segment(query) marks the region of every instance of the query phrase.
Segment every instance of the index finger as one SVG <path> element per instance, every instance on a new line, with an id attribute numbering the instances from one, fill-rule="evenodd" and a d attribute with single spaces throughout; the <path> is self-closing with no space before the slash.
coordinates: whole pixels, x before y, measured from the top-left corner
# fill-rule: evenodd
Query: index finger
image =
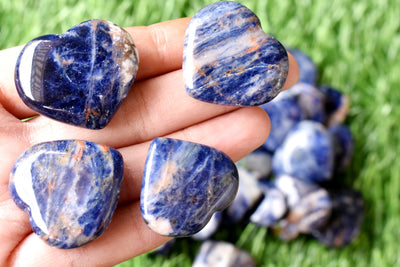
<path id="1" fill-rule="evenodd" d="M 159 23 L 148 26 L 140 26 L 124 28 L 131 34 L 139 53 L 139 69 L 136 80 L 139 80 L 163 74 L 180 69 L 182 66 L 184 39 L 186 28 L 190 18 L 183 18 Z"/>

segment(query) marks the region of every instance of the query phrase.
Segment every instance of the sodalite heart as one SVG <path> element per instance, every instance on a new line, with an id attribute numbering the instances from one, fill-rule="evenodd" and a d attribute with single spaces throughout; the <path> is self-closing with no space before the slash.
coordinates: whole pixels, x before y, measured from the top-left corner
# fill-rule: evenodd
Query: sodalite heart
<path id="1" fill-rule="evenodd" d="M 261 27 L 258 17 L 250 10 L 239 3 L 227 1 L 222 1 L 207 6 L 196 13 L 189 23 L 186 31 L 184 47 L 183 68 L 186 89 L 189 95 L 199 100 L 217 104 L 240 106 L 253 106 L 265 103 L 274 98 L 281 90 L 285 82 L 288 72 L 288 56 L 284 47 L 274 38 L 264 33 Z"/>
<path id="2" fill-rule="evenodd" d="M 28 213 L 33 231 L 50 245 L 59 248 L 72 248 L 84 245 L 101 235 L 109 225 L 118 201 L 123 174 L 123 160 L 121 154 L 115 149 L 87 141 L 73 140 L 57 141 L 38 144 L 27 149 L 17 160 L 11 172 L 9 185 L 10 193 L 16 205 Z"/>
<path id="3" fill-rule="evenodd" d="M 140 204 L 143 219 L 152 230 L 162 235 L 175 237 L 192 235 L 199 231 L 207 224 L 214 212 L 224 209 L 232 202 L 238 189 L 238 173 L 235 165 L 229 157 L 217 149 L 199 144 L 169 138 L 158 138 L 153 140 L 150 146 L 143 176 Z"/>
<path id="4" fill-rule="evenodd" d="M 47 35 L 34 39 L 25 46 L 18 59 L 15 72 L 15 81 L 18 93 L 26 105 L 38 113 L 60 121 L 74 125 L 92 129 L 101 129 L 107 125 L 127 95 L 135 79 L 138 68 L 138 56 L 133 40 L 127 32 L 118 26 L 110 22 L 102 20 L 90 20 L 75 26 L 61 35 Z"/>

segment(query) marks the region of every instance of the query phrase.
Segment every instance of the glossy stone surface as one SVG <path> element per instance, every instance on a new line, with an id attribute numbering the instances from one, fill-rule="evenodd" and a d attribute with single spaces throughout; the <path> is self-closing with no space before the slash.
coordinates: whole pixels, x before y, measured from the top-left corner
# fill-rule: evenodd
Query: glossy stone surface
<path id="1" fill-rule="evenodd" d="M 299 77 L 298 82 L 301 83 L 305 83 L 313 85 L 315 85 L 317 81 L 318 77 L 318 68 L 309 56 L 303 52 L 297 49 L 292 48 L 288 50 L 292 55 L 295 59 L 298 65 L 299 69 Z"/>
<path id="2" fill-rule="evenodd" d="M 264 198 L 250 217 L 250 221 L 260 226 L 265 227 L 270 227 L 278 223 L 281 218 L 283 217 L 287 210 L 287 206 L 286 199 L 285 195 L 272 183 L 266 182 L 259 183 L 259 184 L 264 196 Z"/>
<path id="3" fill-rule="evenodd" d="M 77 25 L 60 35 L 45 35 L 31 41 L 24 47 L 17 61 L 15 72 L 15 83 L 19 95 L 26 105 L 35 111 L 50 118 L 70 124 L 91 129 L 100 129 L 107 125 L 127 95 L 135 79 L 138 68 L 138 56 L 133 40 L 127 32 L 118 26 L 110 22 L 102 20 L 90 20 Z"/>
<path id="4" fill-rule="evenodd" d="M 213 266 L 234 267 L 255 267 L 256 265 L 254 260 L 248 252 L 237 247 L 230 243 L 225 242 L 221 241 L 207 241 L 202 244 L 198 253 L 193 263 L 192 267 L 209 267 Z"/>
<path id="5" fill-rule="evenodd" d="M 224 209 L 232 202 L 238 189 L 238 173 L 235 165 L 229 157 L 217 149 L 203 145 L 180 140 L 164 138 L 157 138 L 152 141 L 148 153 L 143 176 L 140 203 L 142 215 L 149 228 L 162 235 L 176 237 L 193 235 L 204 227 L 210 219 L 214 212 Z"/>
<path id="6" fill-rule="evenodd" d="M 207 6 L 196 13 L 189 23 L 185 36 L 183 62 L 183 72 L 187 93 L 196 99 L 216 104 L 240 106 L 256 106 L 267 102 L 274 98 L 281 90 L 285 82 L 288 72 L 288 57 L 285 48 L 274 38 L 264 33 L 261 27 L 258 17 L 250 10 L 239 3 L 227 1 L 221 1 Z"/>
<path id="7" fill-rule="evenodd" d="M 274 173 L 277 175 L 282 174 L 287 174 L 302 180 L 317 182 L 327 181 L 327 180 L 331 179 L 333 173 L 334 155 L 333 146 L 331 136 L 322 124 L 312 121 L 308 121 L 304 120 L 297 124 L 288 134 L 284 142 L 276 151 L 273 157 L 272 164 Z"/>
<path id="8" fill-rule="evenodd" d="M 286 196 L 288 205 L 288 214 L 280 221 L 279 226 L 280 229 L 279 236 L 282 240 L 291 240 L 297 237 L 301 233 L 310 233 L 316 229 L 323 227 L 330 217 L 332 206 L 331 200 L 327 191 L 316 184 L 300 180 L 290 176 L 282 175 L 276 178 L 275 183 L 278 189 Z"/>
<path id="9" fill-rule="evenodd" d="M 123 159 L 119 152 L 112 148 L 91 142 L 76 140 L 56 141 L 38 144 L 27 149 L 16 161 L 11 172 L 9 186 L 12 198 L 18 207 L 29 213 L 30 221 L 33 231 L 50 245 L 59 248 L 72 248 L 81 246 L 91 241 L 101 235 L 109 225 L 118 201 L 123 174 Z"/>
<path id="10" fill-rule="evenodd" d="M 364 201 L 362 195 L 358 192 L 349 188 L 337 188 L 329 190 L 330 196 L 332 200 L 332 213 L 330 219 L 323 228 L 315 229 L 312 233 L 317 240 L 326 246 L 331 247 L 342 247 L 349 244 L 359 235 L 364 218 Z"/>
<path id="11" fill-rule="evenodd" d="M 325 123 L 329 126 L 340 124 L 344 122 L 347 116 L 350 104 L 350 101 L 348 96 L 342 93 L 336 89 L 325 85 L 321 85 L 317 88 L 325 95 L 325 112 L 327 117 Z"/>
<path id="12" fill-rule="evenodd" d="M 258 181 L 254 175 L 242 167 L 238 167 L 238 171 L 240 179 L 239 182 L 239 188 L 236 197 L 232 203 L 225 211 L 228 217 L 230 222 L 238 222 L 242 220 L 245 216 L 256 204 L 262 197 L 262 192 L 259 186 Z"/>
<path id="13" fill-rule="evenodd" d="M 295 100 L 301 108 L 303 113 L 303 118 L 306 120 L 311 120 L 323 123 L 326 121 L 325 106 L 325 97 L 323 93 L 311 84 L 303 83 L 298 82 L 286 92 L 296 99 Z"/>
<path id="14" fill-rule="evenodd" d="M 245 169 L 251 173 L 257 179 L 261 179 L 266 178 L 271 175 L 272 169 L 272 154 L 262 147 L 260 147 L 246 156 L 236 163 L 238 167 L 239 166 Z"/>
<path id="15" fill-rule="evenodd" d="M 264 148 L 272 153 L 282 144 L 286 136 L 291 129 L 298 123 L 303 119 L 303 113 L 301 108 L 295 99 L 291 97 L 285 97 L 286 91 L 284 91 L 276 98 L 272 101 L 261 106 L 268 114 L 270 118 L 271 126 L 270 133 L 267 139 L 263 145 Z"/>
<path id="16" fill-rule="evenodd" d="M 346 167 L 350 165 L 353 155 L 354 149 L 354 142 L 352 134 L 349 127 L 345 125 L 341 124 L 337 124 L 337 125 L 329 127 L 328 130 L 332 136 L 334 148 L 335 160 L 335 171 L 339 172 L 344 171 Z"/>

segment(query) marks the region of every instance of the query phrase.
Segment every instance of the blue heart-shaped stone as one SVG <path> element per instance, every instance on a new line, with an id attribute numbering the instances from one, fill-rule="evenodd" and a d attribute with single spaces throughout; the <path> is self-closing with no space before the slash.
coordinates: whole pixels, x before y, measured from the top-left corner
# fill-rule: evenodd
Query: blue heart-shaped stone
<path id="1" fill-rule="evenodd" d="M 143 218 L 149 227 L 154 231 L 162 235 L 178 237 L 192 235 L 199 231 L 207 224 L 214 212 L 224 209 L 232 202 L 238 189 L 238 173 L 235 165 L 228 156 L 214 148 L 199 144 L 174 139 L 158 138 L 153 140 L 150 146 L 143 176 L 140 204 Z"/>
<path id="2" fill-rule="evenodd" d="M 61 35 L 48 35 L 37 38 L 28 43 L 22 51 L 17 61 L 15 73 L 15 81 L 17 90 L 24 103 L 36 112 L 57 120 L 74 125 L 94 129 L 101 129 L 107 125 L 127 95 L 132 85 L 138 69 L 138 55 L 132 39 L 128 33 L 118 26 L 110 22 L 102 20 L 90 20 L 75 26 Z"/>
<path id="3" fill-rule="evenodd" d="M 221 1 L 205 7 L 195 14 L 189 23 L 186 31 L 184 47 L 183 68 L 186 89 L 189 95 L 200 100 L 217 104 L 240 106 L 253 106 L 265 103 L 274 98 L 281 90 L 285 82 L 288 72 L 288 56 L 284 47 L 274 38 L 263 32 L 258 17 L 250 10 L 239 3 L 227 1 Z"/>
<path id="4" fill-rule="evenodd" d="M 56 141 L 38 144 L 27 149 L 17 160 L 11 172 L 9 186 L 12 198 L 18 207 L 29 213 L 30 221 L 33 231 L 50 245 L 59 248 L 72 248 L 84 245 L 102 234 L 108 226 L 110 222 L 118 201 L 123 174 L 123 160 L 121 154 L 115 149 L 91 142 L 76 140 Z"/>

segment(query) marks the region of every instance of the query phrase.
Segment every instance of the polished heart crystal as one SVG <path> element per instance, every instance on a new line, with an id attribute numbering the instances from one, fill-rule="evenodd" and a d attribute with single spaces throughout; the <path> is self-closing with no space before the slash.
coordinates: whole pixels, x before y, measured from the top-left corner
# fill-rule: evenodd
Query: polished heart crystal
<path id="1" fill-rule="evenodd" d="M 342 247 L 349 244 L 359 235 L 364 218 L 364 201 L 361 193 L 350 188 L 346 188 L 334 188 L 329 190 L 330 196 L 332 200 L 332 214 L 328 222 L 321 228 L 317 228 L 312 231 L 313 236 L 320 242 L 326 246 L 331 247 Z"/>
<path id="2" fill-rule="evenodd" d="M 146 161 L 142 183 L 140 202 L 142 216 L 150 229 L 162 235 L 175 237 L 192 235 L 199 231 L 207 224 L 214 212 L 224 209 L 234 200 L 238 187 L 238 173 L 235 165 L 229 157 L 217 149 L 203 145 L 180 140 L 165 138 L 156 138 L 151 142 Z"/>
<path id="3" fill-rule="evenodd" d="M 276 151 L 273 157 L 272 162 L 273 170 L 276 175 L 283 174 L 287 174 L 302 180 L 317 182 L 323 182 L 331 179 L 333 173 L 334 155 L 333 145 L 331 136 L 322 124 L 317 122 L 304 120 L 300 122 L 290 130 L 281 146 Z"/>
<path id="4" fill-rule="evenodd" d="M 284 47 L 274 38 L 264 33 L 257 17 L 253 12 L 239 3 L 227 1 L 221 1 L 205 7 L 195 14 L 189 23 L 186 32 L 184 45 L 183 72 L 187 93 L 194 98 L 207 102 L 218 104 L 240 106 L 253 106 L 265 103 L 274 98 L 281 90 L 288 74 L 288 56 Z"/>
<path id="5" fill-rule="evenodd" d="M 201 246 L 199 251 L 194 260 L 192 267 L 209 267 L 213 266 L 234 267 L 255 267 L 256 263 L 250 254 L 246 251 L 237 247 L 232 244 L 227 242 L 217 241 L 205 241 Z"/>
<path id="6" fill-rule="evenodd" d="M 91 142 L 78 140 L 68 140 L 66 141 L 56 141 L 38 144 L 27 149 L 17 160 L 11 172 L 9 185 L 10 193 L 16 205 L 28 213 L 33 231 L 50 245 L 59 248 L 72 248 L 81 246 L 91 241 L 101 235 L 109 225 L 118 201 L 123 174 L 123 160 L 121 154 L 113 148 Z"/>
<path id="7" fill-rule="evenodd" d="M 127 95 L 135 79 L 138 68 L 138 56 L 133 40 L 125 30 L 110 22 L 102 20 L 90 20 L 77 25 L 60 35 L 47 35 L 39 37 L 29 42 L 23 49 L 17 61 L 15 72 L 15 81 L 17 90 L 24 103 L 36 112 L 59 121 L 82 127 L 93 129 L 101 129 L 107 125 Z"/>

